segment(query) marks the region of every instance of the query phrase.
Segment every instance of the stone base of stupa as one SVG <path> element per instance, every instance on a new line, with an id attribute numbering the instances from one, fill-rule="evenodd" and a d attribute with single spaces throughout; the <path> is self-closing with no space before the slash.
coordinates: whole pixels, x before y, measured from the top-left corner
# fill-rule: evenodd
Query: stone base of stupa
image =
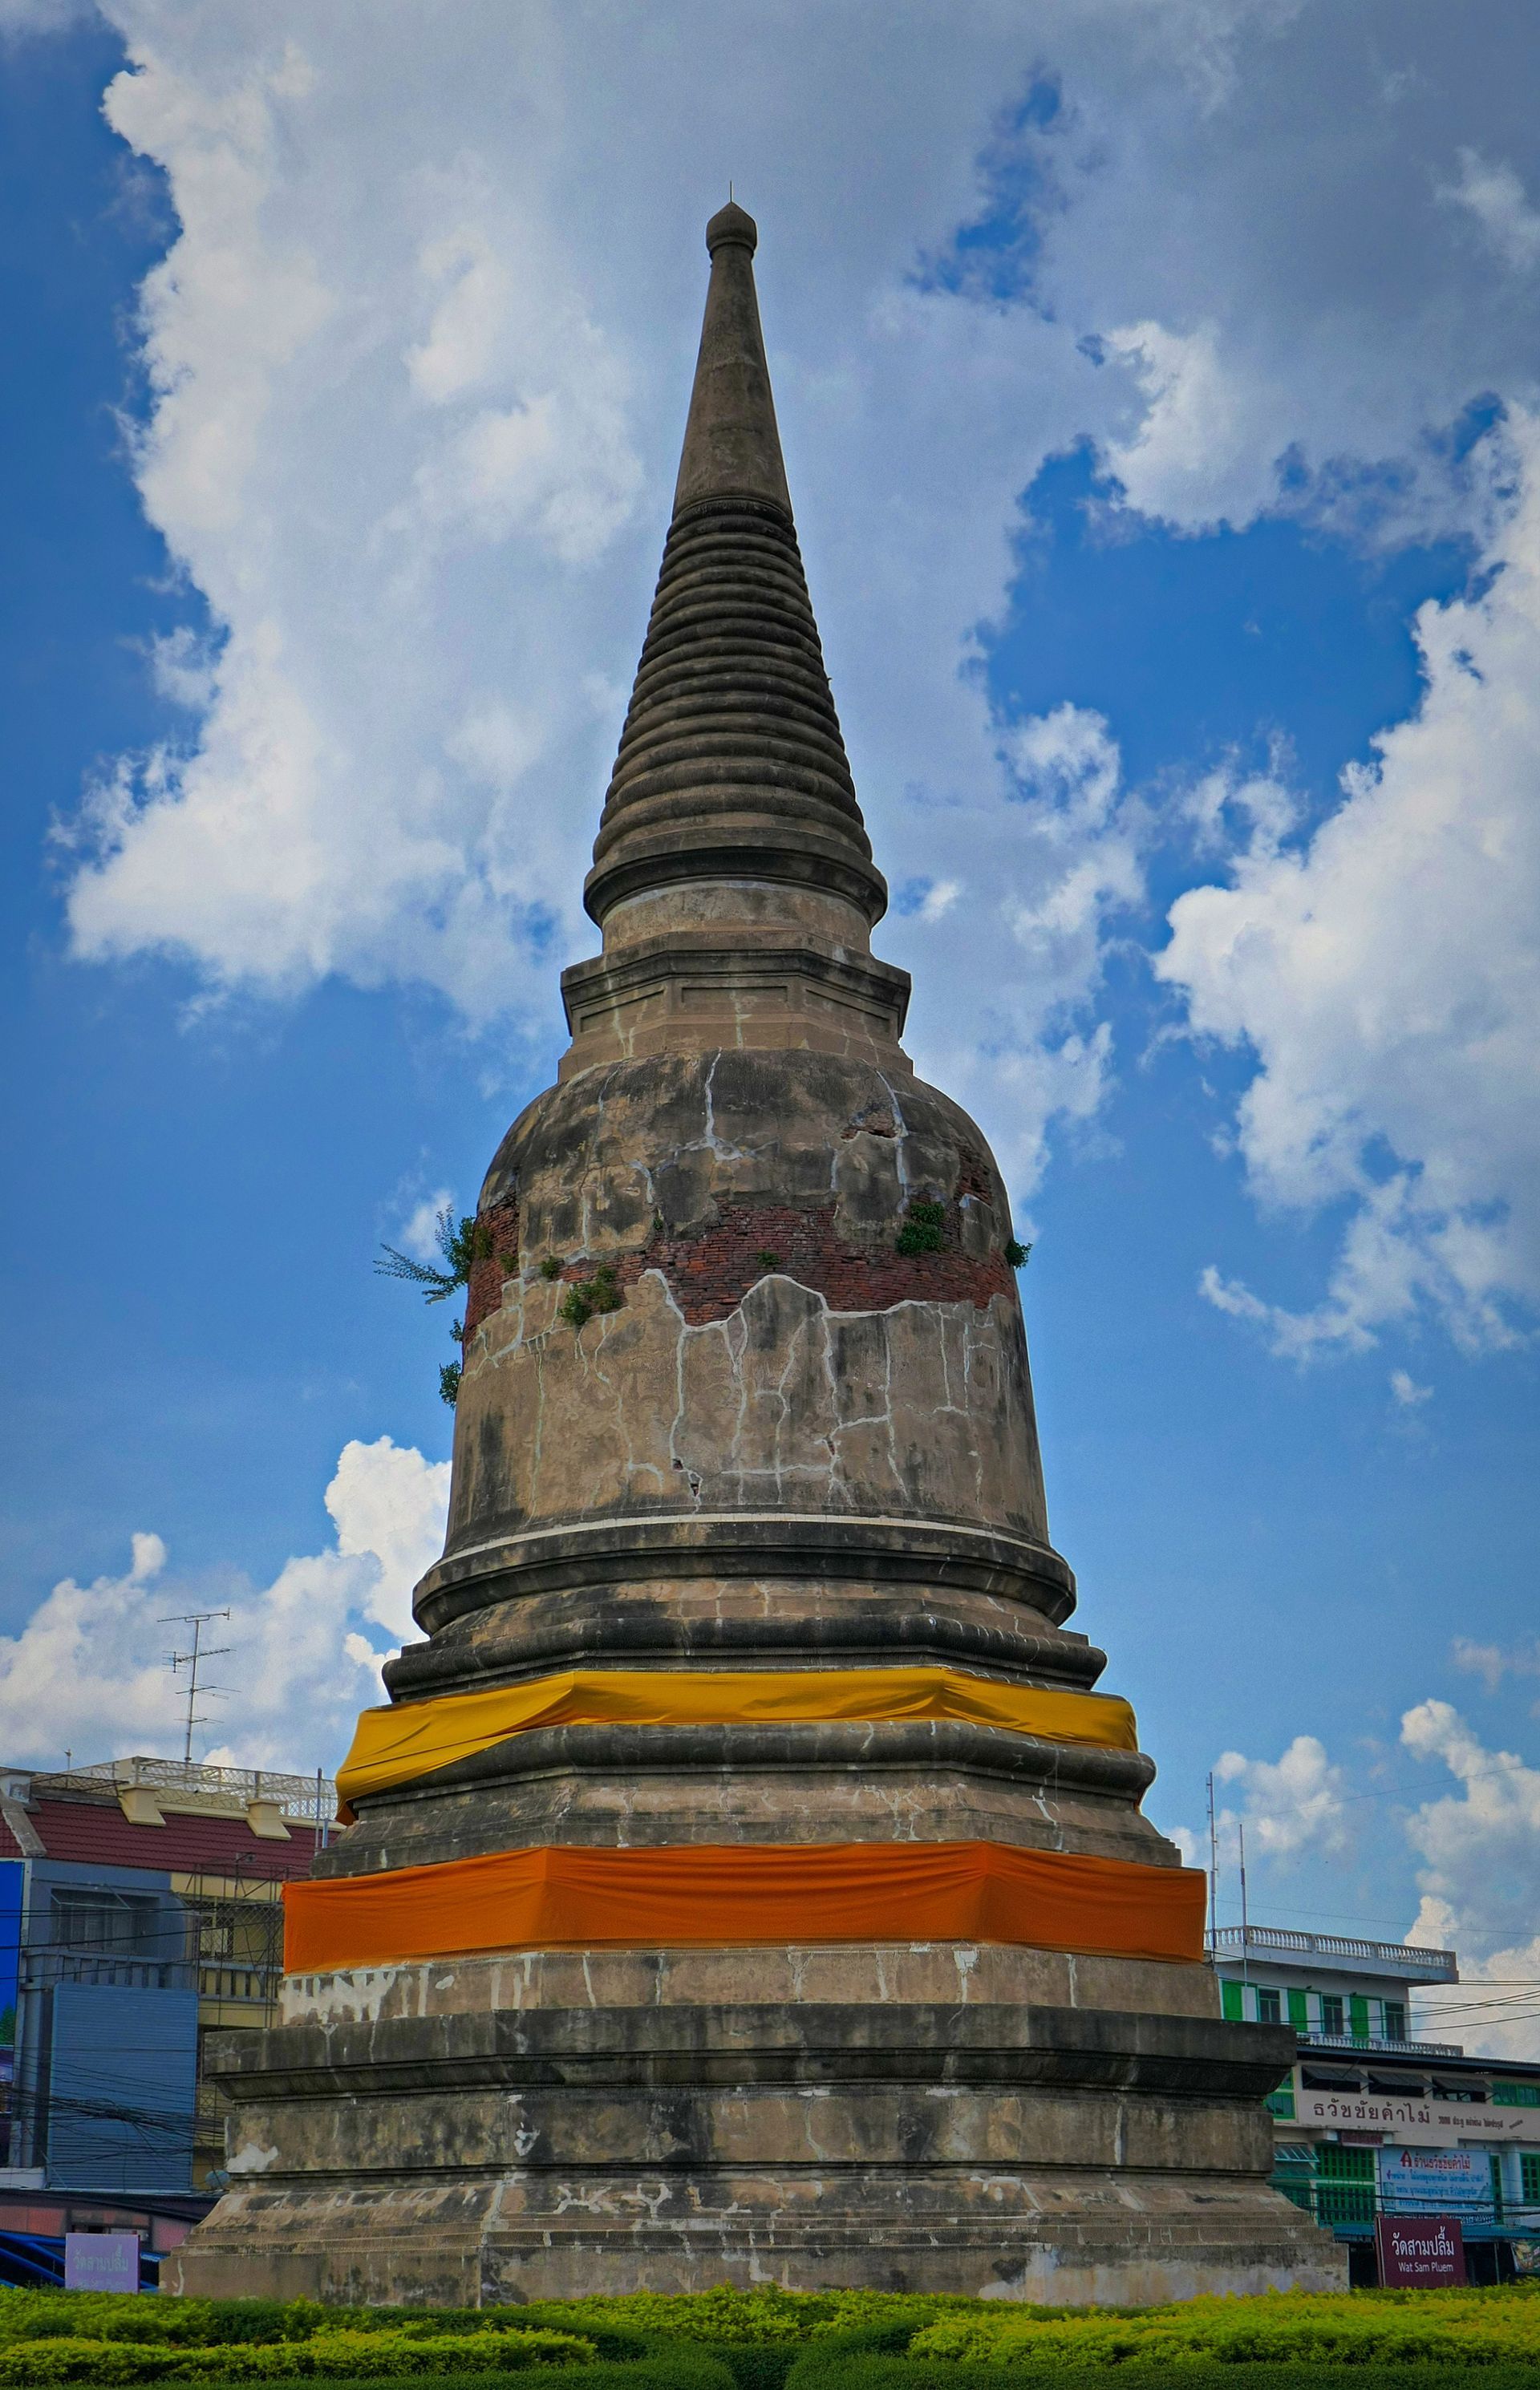
<path id="1" fill-rule="evenodd" d="M 946 2292 L 1062 2304 L 1146 2304 L 1202 2294 L 1343 2286 L 1344 2251 L 1267 2185 L 1272 2137 L 1262 2101 L 1293 2056 L 1289 2031 L 1217 2022 L 1208 1970 L 1008 1948 L 897 1945 L 779 1950 L 529 1953 L 290 1979 L 286 2025 L 225 2040 L 220 2074 L 233 2099 L 229 2192 L 167 2266 L 168 2287 L 195 2294 L 314 2297 L 336 2303 L 478 2304 L 733 2283 Z"/>

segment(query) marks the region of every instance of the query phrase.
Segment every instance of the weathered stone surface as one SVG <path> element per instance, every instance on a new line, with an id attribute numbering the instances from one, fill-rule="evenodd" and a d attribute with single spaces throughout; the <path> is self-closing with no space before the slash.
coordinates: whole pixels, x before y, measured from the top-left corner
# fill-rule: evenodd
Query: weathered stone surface
<path id="1" fill-rule="evenodd" d="M 884 898 L 857 807 L 796 547 L 753 299 L 751 220 L 733 208 L 712 221 L 713 280 L 674 521 L 586 893 L 604 952 L 563 974 L 571 1044 L 557 1082 L 509 1129 L 481 1190 L 457 1414 L 448 1548 L 416 1596 L 423 1634 L 387 1671 L 393 1699 L 417 1700 L 570 1666 L 830 1668 L 932 1659 L 1024 1684 L 1089 1688 L 1104 1655 L 1069 1626 L 1074 1580 L 1050 1543 L 1005 1185 L 976 1125 L 915 1074 L 899 1044 L 909 983 L 868 949 Z M 1261 2099 L 1289 2062 L 1290 2036 L 1219 2023 L 1207 1968 L 1028 1948 L 885 1943 L 862 1947 L 517 1951 L 291 1980 L 280 2030 L 229 2039 L 231 2191 L 168 2266 L 173 2288 L 433 2304 L 760 2281 L 968 2291 L 995 2297 L 1124 2302 L 1342 2281 L 1342 2254 L 1265 2183 L 1272 2139 Z M 369 1797 L 320 1864 L 337 1876 L 547 1844 L 618 1846 L 976 1840 L 1177 1867 L 1180 1854 L 1140 1814 L 1148 1759 L 949 1721 L 530 1730 L 457 1766 Z"/>
<path id="2" fill-rule="evenodd" d="M 179 2257 L 180 2286 L 213 2292 L 241 2280 L 245 2251 L 263 2249 L 274 2279 L 322 2297 L 520 2298 L 635 2284 L 690 2288 L 703 2279 L 971 2291 L 993 2296 L 1136 2299 L 1189 2289 L 1335 2283 L 1341 2270 L 1309 2222 L 1262 2185 L 1271 2135 L 1258 2095 L 1288 2060 L 1290 2037 L 1189 2017 L 1008 2004 L 803 1999 L 785 2004 L 465 2008 L 294 2024 L 263 2037 L 229 2037 L 225 2063 L 239 2087 L 240 2124 L 230 2152 L 237 2186 Z"/>
<path id="3" fill-rule="evenodd" d="M 282 1994 L 284 2024 L 345 2024 L 451 2013 L 590 2009 L 698 2008 L 711 2011 L 758 2005 L 904 2004 L 956 2010 L 980 2004 L 1103 2009 L 1214 2019 L 1219 2013 L 1216 1980 L 1208 1969 L 1006 1946 L 945 1943 L 622 1950 L 537 1950 L 288 1978 Z"/>

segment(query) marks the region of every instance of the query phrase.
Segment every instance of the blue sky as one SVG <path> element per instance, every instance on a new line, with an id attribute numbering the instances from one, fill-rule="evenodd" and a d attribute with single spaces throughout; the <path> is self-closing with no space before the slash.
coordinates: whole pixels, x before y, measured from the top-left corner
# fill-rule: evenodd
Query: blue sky
<path id="1" fill-rule="evenodd" d="M 1326 1927 L 1447 1934 L 1499 1977 L 1540 1977 L 1540 1670 L 1534 1627 L 1540 828 L 1536 42 L 1513 10 L 1410 6 L 1072 6 L 897 12 L 879 76 L 842 6 L 790 6 L 750 35 L 705 7 L 611 19 L 597 57 L 533 8 L 173 9 L 118 0 L 106 15 L 15 1 L 0 12 L 0 284 L 17 372 L 2 394 L 6 1116 L 3 1728 L 15 1760 L 167 1744 L 166 1613 L 230 1602 L 236 1650 L 213 1749 L 300 1767 L 332 1761 L 433 1546 L 450 1424 L 435 1391 L 443 1320 L 369 1272 L 378 1240 L 419 1237 L 435 1201 L 468 1201 L 501 1130 L 555 1065 L 559 963 L 589 946 L 575 900 L 657 565 L 703 284 L 699 228 L 730 171 L 762 224 L 761 291 L 815 601 L 879 858 L 901 896 L 877 944 L 916 973 L 915 1055 L 980 1115 L 1036 1243 L 1024 1285 L 1055 1534 L 1161 1770 L 1151 1814 L 1197 1833 L 1207 1770 L 1247 1831 L 1257 1913 Z"/>

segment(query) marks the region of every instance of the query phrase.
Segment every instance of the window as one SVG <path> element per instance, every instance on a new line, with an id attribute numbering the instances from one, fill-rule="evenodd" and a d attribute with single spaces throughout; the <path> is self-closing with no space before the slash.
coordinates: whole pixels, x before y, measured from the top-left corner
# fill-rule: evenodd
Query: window
<path id="1" fill-rule="evenodd" d="M 1376 2203 L 1376 2152 L 1373 2149 L 1322 2142 L 1316 2149 L 1316 2213 L 1318 2221 L 1327 2228 L 1357 2224 L 1373 2224 Z"/>
<path id="2" fill-rule="evenodd" d="M 1291 2081 L 1287 2081 L 1268 2096 L 1264 2103 L 1269 2112 L 1277 2118 L 1294 2121 L 1296 2114 L 1295 2098 Z"/>
<path id="3" fill-rule="evenodd" d="M 1490 2088 L 1491 2103 L 1508 2106 L 1540 2107 L 1540 2084 L 1530 2082 L 1494 2081 Z"/>
<path id="4" fill-rule="evenodd" d="M 1383 2004 L 1383 2034 L 1387 2040 L 1400 2041 L 1406 2039 L 1406 2011 L 1404 2003 L 1387 2000 Z"/>
<path id="5" fill-rule="evenodd" d="M 1239 1983 L 1227 1979 L 1222 1979 L 1222 2014 L 1227 2021 L 1240 2021 L 1243 2017 L 1243 1987 Z"/>
<path id="6" fill-rule="evenodd" d="M 1301 2032 L 1306 2031 L 1308 2027 L 1307 1996 L 1303 1989 L 1290 1988 L 1287 1995 L 1288 2018 L 1290 2024 Z"/>
<path id="7" fill-rule="evenodd" d="M 1373 2183 L 1376 2178 L 1376 2151 L 1371 2147 L 1360 2147 L 1323 2141 L 1315 2149 L 1316 2174 L 1323 2179 L 1346 2180 Z"/>
<path id="8" fill-rule="evenodd" d="M 1540 2152 L 1523 2152 L 1520 2157 L 1521 2198 L 1526 2204 L 1540 2205 Z"/>
<path id="9" fill-rule="evenodd" d="M 1281 2022 L 1281 1994 L 1276 1989 L 1259 1989 L 1257 1995 L 1257 2011 L 1258 2021 L 1266 2024 L 1277 2024 Z"/>
<path id="10" fill-rule="evenodd" d="M 1352 2037 L 1356 2040 L 1367 2040 L 1369 2037 L 1369 2024 L 1368 2003 L 1367 1997 L 1359 1995 L 1352 1995 L 1348 2002 L 1350 2029 Z"/>
<path id="11" fill-rule="evenodd" d="M 1320 2029 L 1323 2035 L 1341 2037 L 1344 2031 L 1343 2001 L 1341 1996 L 1323 1995 L 1320 1999 L 1321 2020 Z"/>
<path id="12" fill-rule="evenodd" d="M 153 1897 L 123 1895 L 106 1890 L 62 1891 L 55 1888 L 51 1897 L 52 1941 L 57 1947 L 111 1958 L 176 1956 L 181 1954 L 160 1932 L 160 1905 Z"/>

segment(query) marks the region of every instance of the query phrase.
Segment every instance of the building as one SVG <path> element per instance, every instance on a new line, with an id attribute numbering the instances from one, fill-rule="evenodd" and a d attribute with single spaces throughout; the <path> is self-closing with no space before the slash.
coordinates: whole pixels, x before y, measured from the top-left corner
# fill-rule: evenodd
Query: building
<path id="1" fill-rule="evenodd" d="M 423 1634 L 386 1671 L 393 1704 L 366 1712 L 339 1786 L 353 1818 L 292 1896 L 282 2032 L 237 2037 L 219 2058 L 236 2102 L 231 2189 L 172 2262 L 184 2289 L 442 2303 L 766 2281 L 1107 2301 L 1343 2280 L 1341 2247 L 1271 2186 L 1267 2095 L 1293 2049 L 1289 2032 L 1224 2022 L 1203 1945 L 1204 1880 L 1141 1813 L 1151 1774 L 1126 1702 L 1095 1690 L 1105 1657 L 1069 1626 L 1074 1580 L 1050 1544 L 1007 1196 L 982 1134 L 901 1048 L 909 980 L 869 948 L 887 894 L 863 826 L 803 575 L 759 325 L 752 219 L 730 203 L 707 226 L 711 278 L 670 532 L 584 897 L 604 950 L 563 974 L 571 1046 L 493 1159 L 470 1233 L 447 1549 L 415 1597 Z"/>
<path id="2" fill-rule="evenodd" d="M 1250 1925 L 1222 1929 L 1212 1938 L 1225 2013 L 1234 2020 L 1291 2026 L 1298 2039 L 1294 2064 L 1267 2102 L 1275 2117 L 1275 2180 L 1283 2192 L 1351 2247 L 1354 2280 L 1372 2281 L 1375 2217 L 1434 2212 L 1460 2217 L 1472 2279 L 1490 2281 L 1540 2269 L 1540 2063 L 1470 2058 L 1459 2044 L 1414 2037 L 1413 2000 L 1416 1991 L 1459 1981 L 1456 1953 L 1353 1938 Z"/>
<path id="3" fill-rule="evenodd" d="M 203 2069 L 207 2036 L 215 2029 L 260 2027 L 275 2019 L 281 1970 L 283 1882 L 308 1872 L 332 1821 L 333 1788 L 316 1780 L 139 1757 L 58 1772 L 0 1769 L 0 2257 L 7 2236 L 48 2239 L 96 2221 L 138 2225 L 153 2250 L 172 2247 L 215 2197 L 224 2165 L 224 2099 Z"/>

